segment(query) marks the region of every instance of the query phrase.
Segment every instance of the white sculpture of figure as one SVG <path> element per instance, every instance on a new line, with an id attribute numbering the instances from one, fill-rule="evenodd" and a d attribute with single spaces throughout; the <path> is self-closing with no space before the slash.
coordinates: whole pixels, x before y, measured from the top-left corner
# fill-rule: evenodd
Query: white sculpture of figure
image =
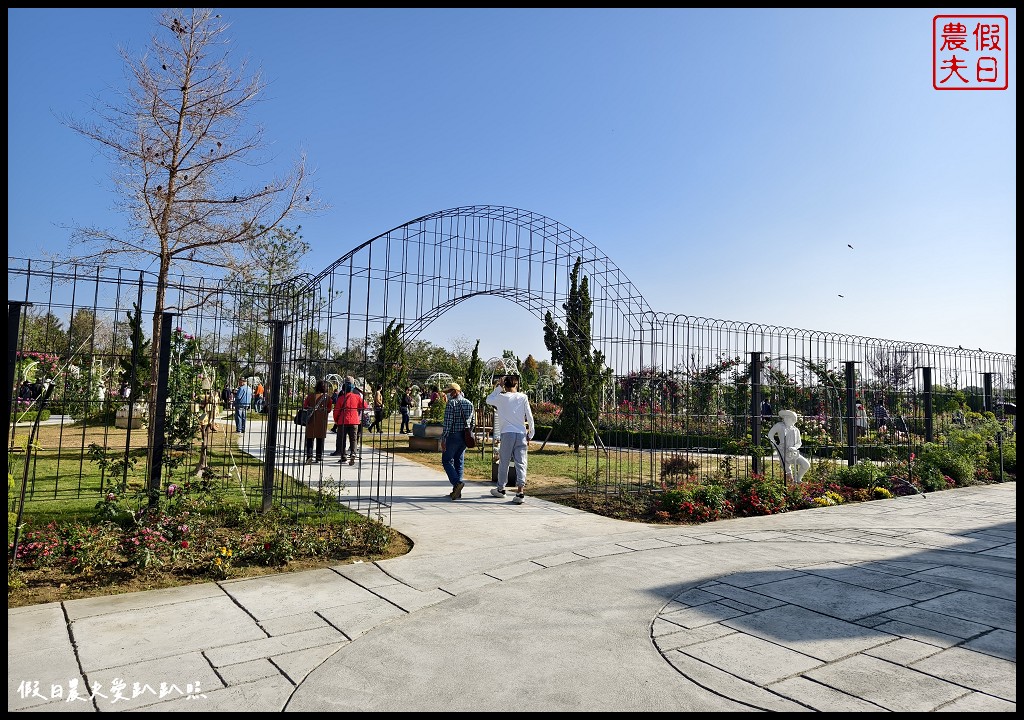
<path id="1" fill-rule="evenodd" d="M 798 416 L 793 410 L 781 410 L 778 414 L 781 420 L 773 425 L 768 433 L 768 439 L 778 451 L 783 461 L 786 478 L 798 483 L 810 467 L 810 462 L 799 453 L 802 443 L 800 432 L 796 425 Z"/>

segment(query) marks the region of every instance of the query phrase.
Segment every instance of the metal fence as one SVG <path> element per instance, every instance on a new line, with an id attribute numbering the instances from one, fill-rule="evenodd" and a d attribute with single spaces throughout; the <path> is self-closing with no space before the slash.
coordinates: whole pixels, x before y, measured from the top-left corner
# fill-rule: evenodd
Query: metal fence
<path id="1" fill-rule="evenodd" d="M 390 522 L 395 449 L 408 441 L 398 433 L 362 433 L 362 461 L 343 476 L 304 462 L 304 430 L 290 420 L 315 380 L 387 381 L 386 360 L 375 354 L 381 335 L 398 326 L 403 343 L 417 339 L 446 310 L 481 294 L 504 297 L 542 320 L 547 312 L 563 323 L 571 268 L 580 260 L 593 309 L 592 341 L 613 376 L 603 387 L 595 442 L 576 455 L 578 489 L 587 492 L 635 492 L 659 488 L 665 458 L 684 454 L 709 467 L 728 462 L 742 471 L 780 473 L 766 436 L 781 409 L 798 413 L 804 454 L 813 462 L 905 457 L 974 413 L 993 411 L 1011 432 L 1016 426 L 1001 410 L 1015 401 L 1016 355 L 656 313 L 615 265 L 582 237 L 554 220 L 513 208 L 474 206 L 429 214 L 360 244 L 317 276 L 301 276 L 279 286 L 170 276 L 162 315 L 155 315 L 157 278 L 150 272 L 9 258 L 9 470 L 23 474 L 29 499 L 89 497 L 134 480 L 153 490 L 201 476 L 202 448 L 221 459 L 220 469 L 205 481 L 252 494 L 265 507 L 272 503 L 297 511 L 329 500 Z M 222 399 L 217 415 L 218 432 L 201 433 L 199 398 L 235 387 L 242 376 L 266 388 L 263 412 L 250 412 L 247 431 L 240 439 Z M 537 408 L 543 441 L 560 441 L 554 418 L 561 390 L 549 383 L 536 391 L 553 404 Z M 25 446 L 46 380 L 52 386 L 34 452 Z M 160 357 L 150 357 L 152 337 L 162 337 Z M 384 387 L 390 404 L 397 388 Z M 431 368 L 405 369 L 423 375 Z"/>

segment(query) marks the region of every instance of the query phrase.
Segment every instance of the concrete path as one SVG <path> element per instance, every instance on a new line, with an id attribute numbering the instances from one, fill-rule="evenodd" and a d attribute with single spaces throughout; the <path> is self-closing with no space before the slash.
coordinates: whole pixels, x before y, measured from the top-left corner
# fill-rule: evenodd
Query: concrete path
<path id="1" fill-rule="evenodd" d="M 461 502 L 450 501 L 444 475 L 399 458 L 394 471 L 392 524 L 416 543 L 409 555 L 373 563 L 13 609 L 8 612 L 8 710 L 321 711 L 539 710 L 682 711 L 1016 711 L 1015 482 L 695 526 L 644 525 L 614 520 L 531 498 L 522 506 L 488 495 L 489 483 L 467 483 Z"/>

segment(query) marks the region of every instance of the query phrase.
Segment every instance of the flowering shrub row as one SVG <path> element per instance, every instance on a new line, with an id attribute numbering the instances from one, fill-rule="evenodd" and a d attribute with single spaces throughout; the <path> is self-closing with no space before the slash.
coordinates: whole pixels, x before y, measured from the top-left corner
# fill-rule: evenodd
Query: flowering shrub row
<path id="1" fill-rule="evenodd" d="M 170 502 L 160 511 L 131 511 L 129 501 L 111 491 L 97 504 L 95 516 L 88 522 L 53 522 L 25 533 L 17 549 L 17 567 L 26 570 L 47 568 L 66 573 L 114 576 L 123 572 L 139 576 L 158 570 L 202 578 L 224 579 L 241 566 L 282 566 L 295 559 L 343 558 L 353 554 L 373 555 L 384 552 L 391 538 L 391 530 L 376 520 L 359 519 L 347 524 L 298 525 L 275 510 L 264 514 L 220 507 L 187 486 L 170 485 L 165 491 Z"/>

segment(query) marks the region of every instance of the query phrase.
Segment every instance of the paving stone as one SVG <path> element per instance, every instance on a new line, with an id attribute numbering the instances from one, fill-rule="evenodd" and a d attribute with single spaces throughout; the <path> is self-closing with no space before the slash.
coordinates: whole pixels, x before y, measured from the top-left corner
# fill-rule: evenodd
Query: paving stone
<path id="1" fill-rule="evenodd" d="M 217 583 L 208 582 L 194 585 L 97 597 L 72 600 L 63 603 L 69 619 L 73 621 L 83 618 L 109 614 L 119 614 L 145 608 L 151 608 L 157 605 L 171 605 L 212 598 L 222 597 L 225 593 Z"/>
<path id="2" fill-rule="evenodd" d="M 339 631 L 332 627 L 295 633 L 254 641 L 239 643 L 232 646 L 215 648 L 206 652 L 206 656 L 214 667 L 219 667 L 252 660 L 262 657 L 271 657 L 293 651 L 334 644 L 347 639 Z"/>
<path id="3" fill-rule="evenodd" d="M 566 552 L 553 555 L 544 556 L 533 561 L 544 567 L 553 567 L 584 559 L 584 557 L 573 552 Z"/>
<path id="4" fill-rule="evenodd" d="M 806 677 L 894 712 L 929 712 L 967 693 L 965 688 L 880 659 L 859 654 L 804 673 Z"/>
<path id="5" fill-rule="evenodd" d="M 779 566 L 770 566 L 762 570 L 734 573 L 721 578 L 721 583 L 743 588 L 748 588 L 791 578 L 801 577 L 803 573 Z"/>
<path id="6" fill-rule="evenodd" d="M 575 552 L 580 555 L 586 558 L 591 558 L 604 557 L 612 555 L 635 552 L 615 543 L 606 543 L 576 550 Z"/>
<path id="7" fill-rule="evenodd" d="M 718 669 L 679 651 L 674 651 L 665 655 L 669 663 L 690 680 L 706 688 L 714 688 L 715 692 L 733 700 L 747 704 L 762 710 L 778 712 L 807 711 L 806 707 Z"/>
<path id="8" fill-rule="evenodd" d="M 91 616 L 75 621 L 72 626 L 78 645 L 78 658 L 86 673 L 115 665 L 120 666 L 197 651 L 264 639 L 268 637 L 250 615 L 223 593 L 218 596 L 182 603 L 168 604 L 121 614 Z M 140 638 L 138 628 L 146 628 L 145 634 Z"/>
<path id="9" fill-rule="evenodd" d="M 439 589 L 454 596 L 489 585 L 500 582 L 497 578 L 491 576 L 483 573 L 478 573 L 444 583 Z"/>
<path id="10" fill-rule="evenodd" d="M 960 647 L 982 653 L 995 656 L 1012 662 L 1016 662 L 1016 633 L 997 629 L 990 632 L 962 643 Z"/>
<path id="11" fill-rule="evenodd" d="M 743 612 L 748 613 L 754 612 L 760 609 L 728 598 L 721 598 L 718 602 L 723 605 L 734 608 Z"/>
<path id="12" fill-rule="evenodd" d="M 1016 702 L 1016 663 L 958 647 L 953 647 L 923 659 L 913 664 L 912 668 L 954 683 L 1012 702 Z"/>
<path id="13" fill-rule="evenodd" d="M 697 607 L 687 608 L 658 616 L 661 619 L 686 628 L 692 628 L 719 622 L 725 619 L 745 614 L 735 609 L 716 603 L 708 603 Z"/>
<path id="14" fill-rule="evenodd" d="M 765 688 L 816 710 L 823 711 L 877 712 L 883 710 L 879 706 L 851 696 L 824 685 L 809 680 L 803 677 L 795 677 L 786 679 L 770 685 Z"/>
<path id="15" fill-rule="evenodd" d="M 683 647 L 678 651 L 760 686 L 766 685 L 822 665 L 819 660 L 745 633 L 735 633 L 723 637 Z"/>
<path id="16" fill-rule="evenodd" d="M 226 686 L 242 684 L 269 677 L 280 675 L 281 671 L 267 658 L 260 658 L 250 661 L 226 666 L 216 669 Z"/>
<path id="17" fill-rule="evenodd" d="M 902 637 L 891 642 L 864 650 L 864 653 L 870 656 L 879 658 L 897 664 L 905 666 L 941 651 L 941 647 Z"/>
<path id="18" fill-rule="evenodd" d="M 644 539 L 640 540 L 626 541 L 617 543 L 631 550 L 639 551 L 657 549 L 667 547 L 675 547 L 677 544 L 657 539 Z"/>
<path id="19" fill-rule="evenodd" d="M 230 712 L 234 713 L 257 712 L 280 712 L 284 710 L 295 689 L 292 683 L 282 675 L 278 675 L 257 680 L 208 692 L 204 690 L 202 696 L 189 699 L 184 698 L 163 703 L 152 709 L 163 712 Z"/>
<path id="20" fill-rule="evenodd" d="M 664 535 L 659 535 L 658 539 L 662 540 L 676 546 L 703 545 L 708 543 L 702 540 L 687 534 L 666 534 Z"/>
<path id="21" fill-rule="evenodd" d="M 891 641 L 891 635 L 791 605 L 790 604 L 721 621 L 723 625 L 760 638 L 822 661 L 831 661 Z"/>
<path id="22" fill-rule="evenodd" d="M 853 620 L 886 611 L 901 606 L 910 604 L 909 600 L 881 592 L 810 574 L 802 574 L 801 576 L 772 582 L 761 585 L 756 588 L 759 593 L 827 615 L 845 620 Z"/>
<path id="23" fill-rule="evenodd" d="M 305 612 L 300 614 L 268 619 L 259 624 L 270 636 L 281 635 L 324 627 L 328 624 L 321 616 L 312 612 Z"/>
<path id="24" fill-rule="evenodd" d="M 305 611 L 313 612 L 321 609 L 357 603 L 374 596 L 374 593 L 329 569 L 320 569 L 305 572 L 263 577 L 224 584 L 224 589 L 241 605 L 260 621 L 287 615 L 293 615 Z"/>
<path id="25" fill-rule="evenodd" d="M 438 589 L 423 592 L 402 584 L 379 587 L 375 590 L 381 597 L 408 612 L 412 612 L 419 609 L 442 602 L 451 598 L 450 594 Z M 368 599 L 364 597 L 364 602 Z"/>
<path id="26" fill-rule="evenodd" d="M 905 585 L 889 590 L 888 593 L 913 600 L 923 600 L 930 599 L 954 592 L 956 590 L 947 586 L 924 582 L 912 582 L 911 584 Z"/>
<path id="27" fill-rule="evenodd" d="M 272 656 L 271 661 L 280 668 L 287 678 L 297 685 L 314 669 L 319 666 L 347 643 L 347 642 L 315 647 Z"/>
<path id="28" fill-rule="evenodd" d="M 678 626 L 657 619 L 652 630 L 652 635 L 658 648 L 664 653 L 672 650 L 729 635 L 737 631 L 720 624 L 712 624 L 690 629 L 682 629 Z"/>
<path id="29" fill-rule="evenodd" d="M 877 572 L 861 567 L 839 563 L 828 563 L 820 566 L 804 567 L 803 570 L 810 573 L 878 591 L 886 591 L 916 582 L 905 578 Z"/>
<path id="30" fill-rule="evenodd" d="M 972 692 L 935 710 L 935 712 L 1016 712 L 1016 704 L 1008 702 L 982 693 Z"/>
<path id="31" fill-rule="evenodd" d="M 968 568 L 949 566 L 942 566 L 918 573 L 914 576 L 914 580 L 929 581 L 955 587 L 976 593 L 981 593 L 1009 600 L 1015 600 L 1016 594 L 1015 577 L 987 571 Z"/>
<path id="32" fill-rule="evenodd" d="M 542 569 L 543 566 L 531 561 L 525 561 L 509 565 L 487 571 L 487 574 L 503 581 L 533 572 Z"/>
<path id="33" fill-rule="evenodd" d="M 321 613 L 326 620 L 351 640 L 374 628 L 401 617 L 407 615 L 406 611 L 381 598 L 372 598 L 361 603 L 325 610 Z"/>
<path id="34" fill-rule="evenodd" d="M 888 611 L 884 614 L 893 620 L 904 622 L 933 630 L 962 639 L 969 638 L 991 630 L 991 626 L 965 620 L 938 613 L 919 607 L 903 607 Z"/>
<path id="35" fill-rule="evenodd" d="M 730 599 L 758 609 L 766 609 L 784 604 L 780 601 L 756 592 L 726 584 L 717 584 L 713 587 L 709 587 L 703 588 L 706 592 Z"/>
<path id="36" fill-rule="evenodd" d="M 890 621 L 876 626 L 875 629 L 900 637 L 914 640 L 942 648 L 951 647 L 959 643 L 961 639 L 951 635 L 947 635 L 938 631 L 912 624 L 898 621 Z"/>
<path id="37" fill-rule="evenodd" d="M 915 607 L 959 618 L 970 620 L 983 618 L 989 625 L 1013 632 L 1016 628 L 1016 600 L 1008 600 L 968 591 L 959 591 L 919 603 Z"/>
<path id="38" fill-rule="evenodd" d="M 684 607 L 692 607 L 715 601 L 721 598 L 719 595 L 707 592 L 702 589 L 690 589 L 676 595 L 673 599 L 673 603 L 680 606 L 674 609 L 681 609 Z"/>
<path id="39" fill-rule="evenodd" d="M 96 697 L 96 705 L 100 712 L 132 710 L 164 702 L 193 693 L 197 694 L 225 687 L 209 663 L 199 651 L 182 655 L 138 662 L 96 671 L 89 674 L 90 684 L 99 682 L 105 697 Z"/>
<path id="40" fill-rule="evenodd" d="M 399 582 L 373 563 L 355 563 L 330 567 L 332 570 L 362 587 L 370 589 Z"/>

